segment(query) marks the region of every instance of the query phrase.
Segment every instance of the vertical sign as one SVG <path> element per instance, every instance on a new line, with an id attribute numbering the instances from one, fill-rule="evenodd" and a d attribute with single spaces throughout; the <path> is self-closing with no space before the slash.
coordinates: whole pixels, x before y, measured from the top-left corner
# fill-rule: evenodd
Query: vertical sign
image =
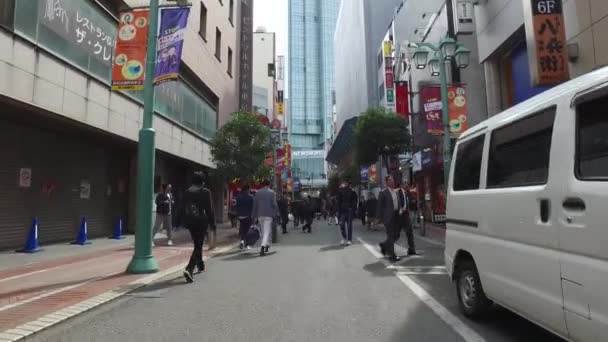
<path id="1" fill-rule="evenodd" d="M 440 87 L 426 87 L 420 90 L 423 108 L 423 112 L 425 116 L 426 124 L 428 133 L 434 135 L 439 135 L 443 134 L 442 109 L 441 96 Z"/>
<path id="2" fill-rule="evenodd" d="M 383 46 L 384 62 L 385 82 L 385 86 L 386 108 L 391 111 L 395 111 L 395 90 L 393 69 L 392 46 L 392 41 L 384 41 Z"/>
<path id="3" fill-rule="evenodd" d="M 458 138 L 468 127 L 467 114 L 467 108 L 466 89 L 462 86 L 450 86 L 448 89 L 448 109 L 450 133 L 451 137 Z M 426 87 L 421 90 L 421 96 L 425 117 L 427 124 L 427 133 L 434 135 L 444 135 L 443 110 L 441 100 L 441 92 L 439 87 Z"/>
<path id="4" fill-rule="evenodd" d="M 452 86 L 448 88 L 449 125 L 451 138 L 457 138 L 468 128 L 467 115 L 467 104 L 466 91 L 464 87 L 460 86 L 456 87 Z"/>
<path id="5" fill-rule="evenodd" d="M 134 10 L 121 13 L 119 22 L 114 62 L 112 70 L 112 90 L 142 90 L 144 83 L 148 28 L 148 18 L 149 12 L 146 8 L 142 10 Z"/>
<path id="6" fill-rule="evenodd" d="M 252 43 L 253 31 L 252 8 L 252 1 L 246 0 L 242 0 L 241 21 L 241 40 L 240 45 L 241 49 L 240 56 L 239 91 L 240 96 L 239 103 L 239 108 L 244 111 L 250 112 L 253 110 L 252 105 L 252 68 L 253 52 Z"/>
<path id="7" fill-rule="evenodd" d="M 369 181 L 370 176 L 369 173 L 370 170 L 368 166 L 361 166 L 360 169 L 360 179 L 361 183 L 368 183 Z"/>
<path id="8" fill-rule="evenodd" d="M 567 48 L 567 43 L 565 33 L 565 26 L 563 14 L 562 0 L 525 0 L 524 4 L 525 24 L 532 86 L 553 85 L 563 82 L 569 79 L 569 72 Z"/>
<path id="9" fill-rule="evenodd" d="M 19 187 L 25 188 L 29 188 L 31 187 L 32 175 L 32 169 L 30 168 L 21 168 L 19 174 Z"/>
<path id="10" fill-rule="evenodd" d="M 396 87 L 396 112 L 402 116 L 407 120 L 409 120 L 409 113 L 410 115 L 409 106 L 409 97 L 408 82 L 397 82 Z"/>
<path id="11" fill-rule="evenodd" d="M 157 49 L 156 66 L 154 78 L 154 84 L 157 85 L 164 82 L 178 79 L 181 58 L 185 32 L 190 8 L 185 7 L 178 8 L 166 8 L 161 10 L 161 18 Z"/>
<path id="12" fill-rule="evenodd" d="M 376 164 L 372 164 L 370 167 L 369 172 L 369 181 L 372 183 L 376 183 L 377 179 L 377 169 Z"/>

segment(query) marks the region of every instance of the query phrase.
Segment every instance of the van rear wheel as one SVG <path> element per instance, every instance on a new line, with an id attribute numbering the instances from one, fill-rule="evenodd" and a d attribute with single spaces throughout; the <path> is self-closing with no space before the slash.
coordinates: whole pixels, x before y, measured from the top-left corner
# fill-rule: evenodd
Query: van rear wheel
<path id="1" fill-rule="evenodd" d="M 472 318 L 479 318 L 487 313 L 492 304 L 492 303 L 486 296 L 483 290 L 479 275 L 475 264 L 471 261 L 467 261 L 458 266 L 458 271 L 456 277 L 456 286 L 460 307 L 465 316 Z"/>

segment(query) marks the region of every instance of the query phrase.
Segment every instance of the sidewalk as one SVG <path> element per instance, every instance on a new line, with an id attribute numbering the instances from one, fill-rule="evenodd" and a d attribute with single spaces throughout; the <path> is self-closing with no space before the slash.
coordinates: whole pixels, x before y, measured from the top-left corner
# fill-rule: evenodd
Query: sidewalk
<path id="1" fill-rule="evenodd" d="M 423 238 L 426 238 L 441 244 L 445 245 L 446 228 L 443 226 L 435 224 L 429 222 L 425 222 L 425 228 L 426 232 Z M 420 238 L 420 228 L 415 228 L 415 232 L 417 232 Z"/>
<path id="2" fill-rule="evenodd" d="M 56 245 L 46 246 L 43 252 L 31 255 L 11 253 L 0 253 L 0 342 L 20 340 L 25 337 L 115 298 L 145 284 L 182 270 L 190 255 L 192 249 L 188 230 L 181 229 L 174 233 L 174 246 L 166 247 L 166 237 L 154 240 L 157 247 L 152 250 L 160 265 L 160 272 L 152 275 L 136 275 L 126 274 L 125 270 L 133 254 L 133 237 L 129 236 L 124 240 L 97 239 L 87 246 Z M 212 252 L 205 248 L 205 258 L 227 251 L 237 241 L 235 229 L 231 229 L 229 225 L 220 225 L 217 230 L 217 247 Z"/>

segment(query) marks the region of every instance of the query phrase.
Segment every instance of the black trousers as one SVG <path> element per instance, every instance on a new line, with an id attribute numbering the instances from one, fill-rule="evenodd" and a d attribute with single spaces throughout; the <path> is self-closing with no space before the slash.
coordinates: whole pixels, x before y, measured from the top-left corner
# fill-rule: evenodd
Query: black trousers
<path id="1" fill-rule="evenodd" d="M 389 223 L 385 222 L 384 224 L 386 229 L 386 240 L 383 242 L 381 244 L 384 249 L 386 253 L 389 257 L 394 257 L 396 256 L 395 252 L 394 245 L 396 234 L 398 230 L 399 224 L 399 217 L 398 212 L 395 212 L 392 219 Z"/>
<path id="2" fill-rule="evenodd" d="M 239 219 L 239 236 L 241 241 L 245 241 L 246 240 L 246 236 L 252 224 L 252 219 L 251 217 L 247 217 L 243 219 Z"/>
<path id="3" fill-rule="evenodd" d="M 283 232 L 287 232 L 287 225 L 289 221 L 289 219 L 288 214 L 281 214 L 281 222 L 282 230 Z"/>
<path id="4" fill-rule="evenodd" d="M 203 264 L 203 247 L 204 241 L 207 231 L 207 225 L 197 227 L 190 227 L 188 228 L 190 232 L 192 239 L 194 247 L 193 251 L 186 269 L 192 272 L 196 266 Z"/>
<path id="5" fill-rule="evenodd" d="M 407 212 L 400 215 L 398 215 L 398 225 L 395 231 L 395 236 L 394 241 L 399 241 L 401 230 L 405 231 L 407 239 L 409 251 L 415 251 L 415 243 L 412 226 L 409 218 L 409 214 Z"/>

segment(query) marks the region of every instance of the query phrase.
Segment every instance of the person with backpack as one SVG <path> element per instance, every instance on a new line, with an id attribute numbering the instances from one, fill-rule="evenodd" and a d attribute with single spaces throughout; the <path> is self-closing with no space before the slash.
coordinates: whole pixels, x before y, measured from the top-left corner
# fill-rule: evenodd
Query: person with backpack
<path id="1" fill-rule="evenodd" d="M 171 184 L 163 184 L 161 192 L 157 195 L 155 200 L 156 208 L 156 218 L 153 231 L 155 236 L 161 229 L 161 225 L 166 231 L 168 240 L 167 242 L 168 246 L 173 246 L 172 235 L 172 207 L 174 203 L 173 199 L 173 195 L 171 193 Z"/>
<path id="2" fill-rule="evenodd" d="M 190 232 L 194 246 L 189 262 L 183 273 L 187 282 L 192 283 L 194 279 L 193 275 L 195 267 L 201 272 L 205 271 L 205 264 L 203 260 L 203 245 L 208 226 L 215 227 L 215 217 L 212 202 L 212 198 L 210 190 L 204 187 L 204 176 L 200 173 L 194 173 L 192 181 L 192 186 L 184 193 L 183 200 L 183 221 L 184 225 Z"/>
<path id="3" fill-rule="evenodd" d="M 270 239 L 272 228 L 273 219 L 277 216 L 278 208 L 276 194 L 270 187 L 270 181 L 266 178 L 263 182 L 264 188 L 258 191 L 255 196 L 254 199 L 252 214 L 254 221 L 258 221 L 261 227 L 262 237 L 260 256 L 264 256 L 269 252 L 270 244 Z"/>

